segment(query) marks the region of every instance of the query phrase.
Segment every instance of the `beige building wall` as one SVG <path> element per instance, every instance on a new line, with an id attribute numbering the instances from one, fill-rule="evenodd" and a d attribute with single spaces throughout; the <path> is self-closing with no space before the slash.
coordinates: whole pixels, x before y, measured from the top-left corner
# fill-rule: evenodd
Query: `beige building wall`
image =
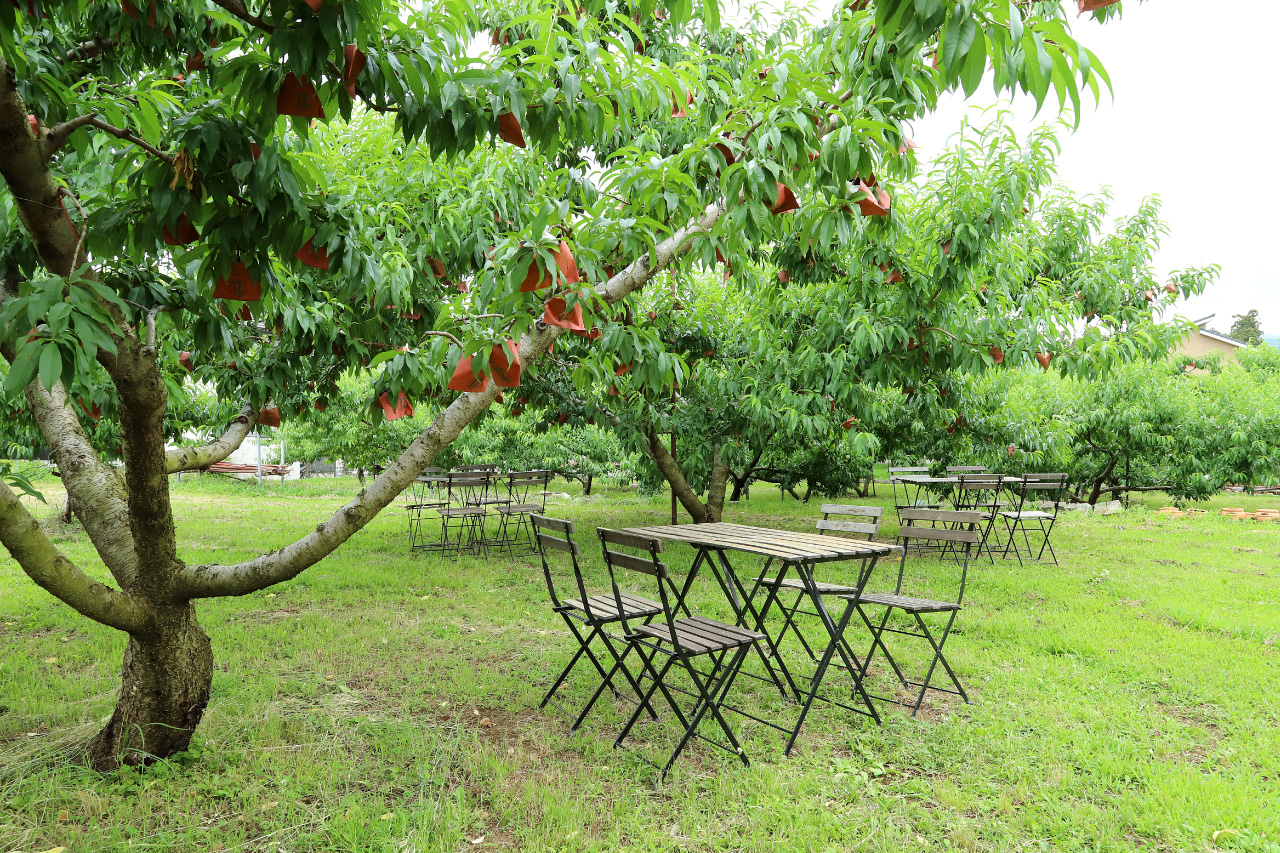
<path id="1" fill-rule="evenodd" d="M 1176 355 L 1186 355 L 1193 358 L 1210 353 L 1220 353 L 1225 358 L 1234 358 L 1235 351 L 1241 347 L 1215 339 L 1197 330 L 1179 343 L 1172 353 Z"/>

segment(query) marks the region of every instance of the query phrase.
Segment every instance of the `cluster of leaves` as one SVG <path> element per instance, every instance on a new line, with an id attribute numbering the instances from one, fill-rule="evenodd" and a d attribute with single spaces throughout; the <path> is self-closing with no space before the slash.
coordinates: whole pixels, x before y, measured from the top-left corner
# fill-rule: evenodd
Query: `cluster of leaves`
<path id="1" fill-rule="evenodd" d="M 637 465 L 634 455 L 626 452 L 616 435 L 588 423 L 560 425 L 539 408 L 523 406 L 513 399 L 506 407 L 490 410 L 434 461 L 436 466 L 449 470 L 465 464 L 497 464 L 503 470 L 549 470 L 558 475 L 587 484 L 592 477 L 611 477 L 620 482 L 631 482 Z M 418 406 L 414 416 L 388 421 L 368 404 L 374 387 L 369 375 L 350 373 L 339 379 L 337 395 L 327 399 L 326 409 L 284 423 L 278 434 L 284 441 L 286 461 L 310 463 L 322 460 L 341 460 L 348 469 L 373 471 L 390 463 L 421 433 L 423 419 L 434 417 L 436 406 Z"/>
<path id="2" fill-rule="evenodd" d="M 812 478 L 826 491 L 830 458 L 871 459 L 879 452 L 939 458 L 918 450 L 931 442 L 984 440 L 981 405 L 964 395 L 970 377 L 1044 358 L 1061 375 L 1102 376 L 1131 360 L 1163 355 L 1187 326 L 1184 320 L 1160 324 L 1156 314 L 1176 298 L 1200 292 L 1217 272 L 1213 267 L 1176 273 L 1167 285 L 1157 284 L 1151 261 L 1163 229 L 1155 198 L 1105 232 L 1106 197 L 1080 197 L 1052 184 L 1057 141 L 1047 127 L 1019 140 L 998 115 L 988 126 L 965 126 L 925 180 L 898 189 L 893 222 L 864 228 L 844 242 L 821 243 L 801 213 L 778 226 L 772 250 L 741 259 L 723 280 L 717 267 L 679 268 L 628 307 L 631 329 L 652 332 L 682 375 L 658 385 L 641 370 L 615 375 L 631 358 L 612 351 L 609 333 L 593 348 L 575 343 L 542 383 L 540 400 L 551 408 L 612 425 L 631 447 L 651 450 L 659 435 L 677 434 L 682 475 L 697 493 L 706 488 L 715 452 L 722 453 L 735 477 L 758 476 L 793 483 Z M 662 478 L 652 461 L 643 479 L 654 487 Z M 789 281 L 780 281 L 775 264 L 788 264 Z"/>
<path id="3" fill-rule="evenodd" d="M 1256 485 L 1280 483 L 1280 406 L 1270 389 L 1280 371 L 1280 349 L 1265 346 L 1243 352 L 1241 361 L 1196 359 L 1203 369 L 1189 370 L 1185 358 L 1127 364 L 1100 378 L 1078 379 L 1030 369 L 997 373 L 966 383 L 965 401 L 974 413 L 967 434 L 920 436 L 916 442 L 899 444 L 902 459 L 934 458 L 957 464 L 983 463 L 991 470 L 1017 474 L 1025 470 L 1068 472 L 1078 499 L 1091 502 L 1137 490 L 1163 489 L 1179 500 L 1205 500 L 1228 484 Z"/>

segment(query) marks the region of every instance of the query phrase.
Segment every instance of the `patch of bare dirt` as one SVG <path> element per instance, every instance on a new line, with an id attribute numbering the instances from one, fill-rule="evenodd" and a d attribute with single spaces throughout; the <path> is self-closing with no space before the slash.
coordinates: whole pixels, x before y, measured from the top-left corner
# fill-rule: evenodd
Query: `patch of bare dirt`
<path id="1" fill-rule="evenodd" d="M 1203 766 L 1211 750 L 1215 748 L 1222 737 L 1221 731 L 1205 709 L 1156 703 L 1156 707 L 1164 714 L 1176 720 L 1186 728 L 1193 730 L 1193 737 L 1198 742 L 1177 754 L 1177 759 L 1193 765 Z"/>

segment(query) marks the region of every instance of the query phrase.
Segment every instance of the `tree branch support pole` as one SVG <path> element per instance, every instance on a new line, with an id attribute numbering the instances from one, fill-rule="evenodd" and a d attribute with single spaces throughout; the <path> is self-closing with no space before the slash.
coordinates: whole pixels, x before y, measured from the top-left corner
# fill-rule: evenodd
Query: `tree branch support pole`
<path id="1" fill-rule="evenodd" d="M 677 498 L 674 486 L 672 486 L 670 499 L 671 507 L 671 521 L 672 525 L 678 525 L 677 502 Z M 676 434 L 673 426 L 672 432 L 670 438 L 670 451 L 673 462 L 676 458 Z"/>

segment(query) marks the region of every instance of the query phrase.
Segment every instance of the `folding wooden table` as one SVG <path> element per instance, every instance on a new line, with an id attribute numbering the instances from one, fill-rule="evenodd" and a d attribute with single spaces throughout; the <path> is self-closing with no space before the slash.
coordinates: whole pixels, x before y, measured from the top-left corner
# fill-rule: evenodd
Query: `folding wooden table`
<path id="1" fill-rule="evenodd" d="M 689 544 L 698 552 L 678 596 L 682 604 L 703 564 L 709 565 L 736 616 L 737 625 L 764 633 L 770 656 L 760 655 L 767 672 L 786 700 L 792 698 L 803 706 L 794 725 L 787 728 L 730 705 L 724 707 L 790 735 L 784 753 L 789 754 L 822 683 L 831 655 L 826 655 L 809 678 L 809 690 L 798 689 L 779 647 L 764 624 L 781 584 L 770 585 L 763 605 L 757 608 L 754 601 L 775 561 L 779 581 L 794 570 L 819 615 L 831 643 L 853 681 L 852 694 L 861 700 L 862 708 L 827 700 L 879 721 L 879 715 L 860 683 L 858 662 L 823 603 L 820 583 L 813 578 L 815 564 L 860 561 L 856 587 L 863 590 L 879 557 L 901 551 L 900 546 L 832 536 L 724 523 L 625 528 L 626 533 Z M 728 552 L 758 555 L 767 558 L 762 573 L 750 579 L 750 589 L 733 567 Z"/>

